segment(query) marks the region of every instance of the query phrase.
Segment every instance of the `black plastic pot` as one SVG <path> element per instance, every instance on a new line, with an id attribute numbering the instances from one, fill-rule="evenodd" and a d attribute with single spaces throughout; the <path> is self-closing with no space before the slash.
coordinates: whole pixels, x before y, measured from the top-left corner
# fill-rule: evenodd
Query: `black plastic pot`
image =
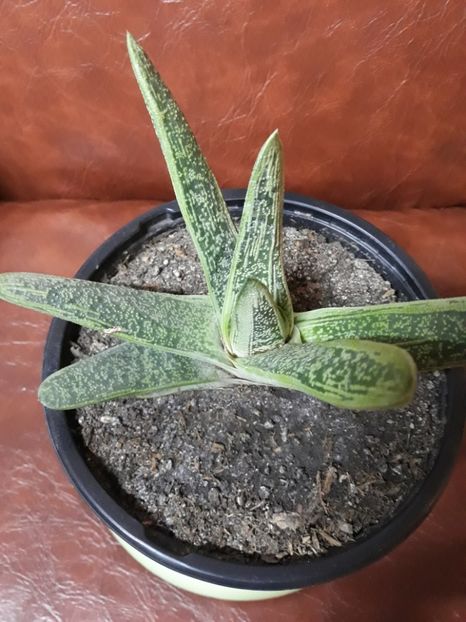
<path id="1" fill-rule="evenodd" d="M 224 561 L 195 551 L 162 531 L 148 531 L 110 496 L 96 479 L 86 463 L 73 412 L 45 410 L 51 439 L 66 472 L 84 499 L 111 530 L 143 554 L 163 565 L 192 577 L 220 585 L 251 590 L 282 590 L 298 588 L 333 579 L 359 569 L 387 553 L 405 539 L 427 515 L 445 485 L 459 447 L 464 418 L 463 371 L 448 371 L 448 386 L 445 401 L 446 427 L 440 450 L 432 470 L 417 491 L 401 505 L 393 519 L 364 539 L 332 551 L 323 557 L 306 561 L 292 561 L 276 564 Z M 339 240 L 359 256 L 371 260 L 381 274 L 391 283 L 402 299 L 435 298 L 435 292 L 426 277 L 413 261 L 386 236 L 371 225 L 346 211 L 314 199 L 288 194 L 285 199 L 285 222 L 299 227 L 307 227 L 321 232 L 329 238 Z M 176 202 L 171 202 L 140 216 L 118 231 L 93 253 L 75 276 L 96 281 L 124 251 L 181 223 L 182 219 Z M 71 362 L 69 342 L 76 338 L 78 329 L 75 325 L 55 319 L 51 325 L 45 349 L 43 378 Z M 243 189 L 224 192 L 231 213 L 239 215 L 245 195 Z"/>

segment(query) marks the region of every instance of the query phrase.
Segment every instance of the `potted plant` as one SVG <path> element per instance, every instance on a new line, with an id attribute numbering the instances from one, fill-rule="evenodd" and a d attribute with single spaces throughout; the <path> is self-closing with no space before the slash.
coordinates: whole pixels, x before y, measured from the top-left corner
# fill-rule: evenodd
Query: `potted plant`
<path id="1" fill-rule="evenodd" d="M 122 502 L 117 503 L 90 470 L 74 420 L 64 412 L 123 397 L 154 397 L 191 390 L 240 391 L 234 399 L 249 401 L 263 386 L 272 387 L 269 407 L 273 410 L 281 403 L 291 403 L 288 424 L 294 415 L 305 425 L 311 401 L 351 412 L 353 417 L 367 417 L 369 412 L 403 407 L 413 400 L 419 372 L 464 366 L 466 359 L 466 298 L 421 300 L 433 294 L 423 275 L 385 237 L 360 220 L 323 205 L 305 206 L 300 198 L 290 197 L 285 201 L 290 224 L 323 230 L 356 245 L 357 253 L 377 258 L 402 298 L 421 298 L 366 306 L 318 308 L 308 311 L 295 310 L 285 275 L 282 247 L 283 180 L 281 145 L 275 131 L 262 148 L 255 163 L 238 227 L 178 106 L 141 48 L 128 34 L 128 47 L 133 69 L 164 153 L 184 222 L 198 254 L 207 285 L 207 295 L 195 292 L 180 295 L 82 279 L 106 277 L 115 258 L 135 245 L 171 229 L 180 221 L 174 204 L 138 219 L 97 251 L 78 274 L 78 279 L 19 273 L 0 275 L 0 298 L 56 316 L 48 340 L 39 397 L 45 408 L 54 446 L 76 486 L 134 557 L 168 581 L 198 592 L 226 598 L 268 598 L 349 572 L 379 557 L 403 539 L 427 513 L 445 481 L 452 464 L 462 429 L 461 372 L 448 372 L 447 396 L 442 402 L 445 382 L 437 375 L 438 448 L 421 485 L 401 499 L 389 520 L 371 529 L 361 528 L 361 538 L 350 523 L 338 516 L 340 539 L 322 527 L 302 502 L 289 509 L 289 496 L 271 509 L 270 488 L 262 477 L 257 493 L 257 509 L 290 546 L 288 552 L 270 553 L 227 546 L 206 546 L 195 527 L 192 541 L 163 529 L 168 526 L 134 518 Z M 96 329 L 118 344 L 70 365 L 69 348 L 77 335 L 75 325 Z M 329 461 L 324 475 L 317 471 L 312 495 L 327 523 L 331 523 L 325 497 L 333 486 L 357 486 Z M 286 425 L 280 428 L 281 441 L 276 456 L 289 444 L 306 453 L 296 429 L 290 442 Z M 225 429 L 225 436 L 211 445 L 211 454 L 224 454 L 233 431 Z M 207 500 L 215 506 L 223 491 L 207 482 Z M 262 439 L 270 438 L 276 422 L 260 419 Z M 226 498 L 225 506 L 241 513 L 245 500 Z M 161 457 L 153 454 L 154 465 L 143 468 L 145 479 L 156 473 Z M 169 490 L 159 493 L 159 506 L 172 504 Z M 209 456 L 212 472 L 204 481 L 215 476 L 218 459 Z M 163 463 L 163 474 L 174 470 L 171 458 Z M 244 199 L 234 194 L 226 198 L 235 205 Z M 257 524 L 244 538 L 255 540 Z M 304 399 L 298 410 L 290 395 Z M 176 499 L 187 512 L 182 490 Z M 377 411 L 375 427 L 384 427 Z M 271 468 L 270 453 L 263 468 Z M 321 448 L 326 439 L 314 439 Z M 299 531 L 299 543 L 290 537 Z M 299 480 L 306 481 L 305 466 Z M 253 513 L 251 503 L 244 511 Z M 214 522 L 205 528 L 214 531 Z"/>

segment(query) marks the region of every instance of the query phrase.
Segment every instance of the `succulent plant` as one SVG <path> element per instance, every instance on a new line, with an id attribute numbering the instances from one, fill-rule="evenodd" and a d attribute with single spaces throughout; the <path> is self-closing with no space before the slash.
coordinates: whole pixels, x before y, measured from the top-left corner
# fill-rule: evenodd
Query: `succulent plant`
<path id="1" fill-rule="evenodd" d="M 238 230 L 233 222 L 216 181 L 180 109 L 143 50 L 128 33 L 129 57 L 166 161 L 183 218 L 197 250 L 209 289 L 206 296 L 173 295 L 107 284 L 28 273 L 0 274 L 0 297 L 12 303 L 35 309 L 86 327 L 106 331 L 124 343 L 61 369 L 44 380 L 38 394 L 43 404 L 54 409 L 68 409 L 125 396 L 155 396 L 187 389 L 224 387 L 240 383 L 269 385 L 299 390 L 337 406 L 355 409 L 380 409 L 404 405 L 414 396 L 417 371 L 461 366 L 466 363 L 466 298 L 441 299 L 387 304 L 356 308 L 329 308 L 294 314 L 283 267 L 282 248 L 283 170 L 281 143 L 275 130 L 259 152 L 252 173 Z"/>

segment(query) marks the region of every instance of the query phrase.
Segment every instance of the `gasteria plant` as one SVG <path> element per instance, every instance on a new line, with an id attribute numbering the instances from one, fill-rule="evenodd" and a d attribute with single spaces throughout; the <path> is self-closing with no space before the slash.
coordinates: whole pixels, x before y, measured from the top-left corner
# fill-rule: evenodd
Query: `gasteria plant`
<path id="1" fill-rule="evenodd" d="M 35 309 L 84 326 L 109 332 L 124 343 L 62 369 L 45 379 L 38 392 L 43 404 L 54 409 L 68 409 L 126 396 L 156 396 L 187 389 L 223 387 L 240 383 L 264 384 L 299 390 L 337 406 L 355 409 L 381 409 L 404 405 L 413 397 L 417 371 L 461 366 L 466 363 L 466 298 L 441 299 L 350 308 L 329 308 L 294 314 L 284 272 L 282 253 L 283 164 L 278 131 L 273 132 L 259 152 L 248 187 L 239 231 L 232 221 L 221 192 L 180 109 L 143 50 L 128 33 L 127 40 L 131 64 L 158 137 L 187 228 L 197 249 L 208 287 L 208 296 L 180 296 L 79 280 L 27 273 L 0 274 L 0 297 L 12 303 Z"/>

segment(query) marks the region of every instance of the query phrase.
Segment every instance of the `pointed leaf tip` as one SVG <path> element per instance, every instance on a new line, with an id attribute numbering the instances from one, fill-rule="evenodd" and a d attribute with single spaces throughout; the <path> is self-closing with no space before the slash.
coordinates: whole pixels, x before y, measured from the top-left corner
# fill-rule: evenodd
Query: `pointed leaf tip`
<path id="1" fill-rule="evenodd" d="M 141 50 L 141 49 L 135 37 L 128 31 L 126 31 L 126 41 L 128 49 L 133 48 L 138 49 L 136 50 Z"/>
<path id="2" fill-rule="evenodd" d="M 268 137 L 263 144 L 260 150 L 256 161 L 260 159 L 258 158 L 265 155 L 267 151 L 273 149 L 281 152 L 282 145 L 281 142 L 278 129 L 275 129 Z"/>

